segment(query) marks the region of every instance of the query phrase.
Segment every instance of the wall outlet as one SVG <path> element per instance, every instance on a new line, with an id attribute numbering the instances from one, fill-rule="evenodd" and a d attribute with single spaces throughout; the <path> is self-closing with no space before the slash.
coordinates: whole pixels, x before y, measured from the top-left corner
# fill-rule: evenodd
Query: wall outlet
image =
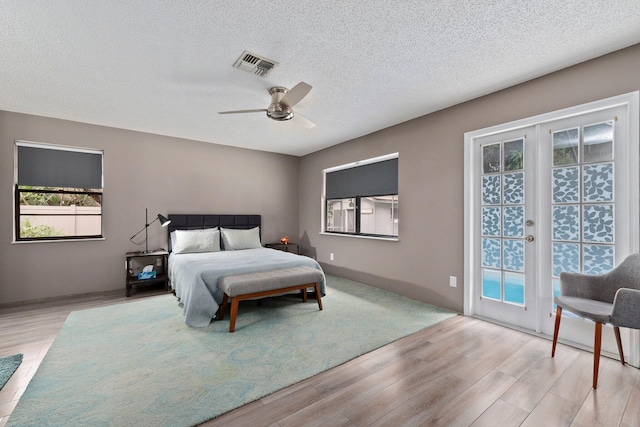
<path id="1" fill-rule="evenodd" d="M 334 253 L 330 253 L 330 258 L 329 256 L 331 262 L 332 261 L 334 260 Z"/>
<path id="2" fill-rule="evenodd" d="M 449 281 L 449 286 L 452 287 L 457 287 L 457 280 L 456 276 L 450 276 Z"/>

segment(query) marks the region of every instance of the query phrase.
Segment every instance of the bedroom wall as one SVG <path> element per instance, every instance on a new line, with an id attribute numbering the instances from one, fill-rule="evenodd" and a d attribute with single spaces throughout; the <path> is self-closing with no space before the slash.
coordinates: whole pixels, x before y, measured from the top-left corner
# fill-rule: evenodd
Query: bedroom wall
<path id="1" fill-rule="evenodd" d="M 61 296 L 124 289 L 124 260 L 125 252 L 145 248 L 129 243 L 129 238 L 144 226 L 144 209 L 149 208 L 149 219 L 160 213 L 235 213 L 262 214 L 262 243 L 278 240 L 282 235 L 295 235 L 298 228 L 298 157 L 255 151 L 49 118 L 0 111 L 0 225 L 0 305 Z M 13 243 L 13 219 L 12 204 L 13 196 L 14 139 L 104 149 L 104 204 L 103 209 L 104 241 Z M 156 223 L 149 227 L 149 248 L 166 247 L 167 231 Z"/>
<path id="2" fill-rule="evenodd" d="M 640 89 L 640 44 L 477 99 L 409 121 L 304 157 L 300 160 L 300 232 L 302 244 L 313 253 L 328 273 L 350 278 L 461 312 L 463 308 L 463 221 L 464 133 L 470 131 L 634 91 Z M 327 235 L 320 235 L 321 215 L 322 169 L 399 151 L 399 241 L 395 242 Z M 458 288 L 449 287 L 449 276 L 457 276 Z M 331 252 L 335 254 L 334 262 L 328 259 Z"/>

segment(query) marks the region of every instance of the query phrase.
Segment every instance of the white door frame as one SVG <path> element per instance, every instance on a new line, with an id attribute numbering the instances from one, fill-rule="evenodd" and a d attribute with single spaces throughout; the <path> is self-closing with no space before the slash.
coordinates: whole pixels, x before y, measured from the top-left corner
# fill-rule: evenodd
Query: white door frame
<path id="1" fill-rule="evenodd" d="M 479 211 L 477 204 L 475 178 L 480 165 L 473 161 L 473 150 L 474 140 L 478 138 L 532 126 L 538 126 L 546 122 L 567 118 L 619 106 L 625 106 L 627 116 L 629 149 L 628 165 L 630 186 L 629 203 L 629 229 L 630 233 L 629 246 L 622 249 L 621 256 L 640 251 L 640 155 L 639 151 L 640 131 L 639 121 L 640 115 L 640 91 L 633 92 L 568 108 L 465 133 L 464 140 L 464 315 L 471 316 L 475 314 L 474 303 L 477 297 L 474 293 L 476 288 L 475 277 L 476 266 L 474 252 L 479 234 L 476 229 L 476 217 Z M 631 331 L 631 348 L 629 354 L 629 363 L 635 366 L 640 366 L 640 332 Z M 538 319 L 535 332 L 540 333 L 542 323 Z M 543 213 L 537 211 L 536 215 L 539 219 Z M 622 260 L 616 255 L 616 262 Z"/>

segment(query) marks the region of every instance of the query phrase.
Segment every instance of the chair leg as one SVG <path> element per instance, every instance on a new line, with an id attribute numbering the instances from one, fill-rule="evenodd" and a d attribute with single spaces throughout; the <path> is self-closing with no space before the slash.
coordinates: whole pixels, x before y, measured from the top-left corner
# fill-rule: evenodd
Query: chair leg
<path id="1" fill-rule="evenodd" d="M 552 349 L 552 353 L 551 357 L 555 357 L 555 353 L 558 336 L 562 313 L 562 308 L 559 306 L 557 306 L 555 323 L 553 340 Z"/>
<path id="2" fill-rule="evenodd" d="M 601 349 L 602 323 L 596 322 L 595 327 L 594 352 L 594 360 L 593 383 L 593 389 L 597 389 L 598 378 L 599 368 L 599 364 Z"/>
<path id="3" fill-rule="evenodd" d="M 621 337 L 619 327 L 615 326 L 614 327 L 614 331 L 616 339 L 619 352 L 620 358 L 622 365 L 625 365 L 625 361 L 621 339 Z"/>

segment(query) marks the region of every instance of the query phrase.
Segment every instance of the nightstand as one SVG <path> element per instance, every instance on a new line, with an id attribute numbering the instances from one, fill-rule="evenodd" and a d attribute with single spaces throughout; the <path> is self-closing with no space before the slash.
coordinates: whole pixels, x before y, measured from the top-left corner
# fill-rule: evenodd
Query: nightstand
<path id="1" fill-rule="evenodd" d="M 127 252 L 126 257 L 126 296 L 129 297 L 133 288 L 147 287 L 154 286 L 163 285 L 166 291 L 168 288 L 168 259 L 169 251 L 158 250 L 146 253 L 144 252 Z M 155 277 L 145 279 L 138 276 L 145 265 L 154 265 Z"/>
<path id="2" fill-rule="evenodd" d="M 284 244 L 279 242 L 277 243 L 269 243 L 265 245 L 268 248 L 279 250 L 296 254 L 299 254 L 299 245 L 294 243 L 292 243 Z"/>

